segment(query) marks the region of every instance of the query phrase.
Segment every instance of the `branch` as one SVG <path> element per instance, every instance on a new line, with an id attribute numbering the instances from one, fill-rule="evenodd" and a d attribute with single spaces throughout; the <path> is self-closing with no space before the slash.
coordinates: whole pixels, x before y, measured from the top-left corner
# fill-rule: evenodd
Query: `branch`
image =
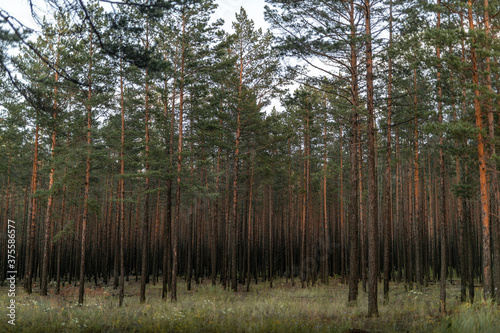
<path id="1" fill-rule="evenodd" d="M 150 4 L 140 3 L 128 1 L 122 1 L 104 0 L 97 0 L 100 2 L 108 3 L 114 5 L 122 5 L 133 6 L 149 8 L 153 7 L 169 9 L 171 8 L 171 5 L 167 4 Z"/>
<path id="2" fill-rule="evenodd" d="M 9 25 L 21 42 L 23 44 L 36 54 L 36 56 L 49 66 L 53 70 L 66 79 L 74 83 L 82 86 L 86 85 L 73 78 L 68 76 L 65 72 L 60 70 L 48 59 L 42 55 L 38 49 L 34 47 L 31 43 L 27 42 L 17 27 L 16 28 L 12 22 L 12 19 L 21 26 L 25 27 L 20 21 L 10 15 L 2 9 L 0 9 L 0 17 Z M 2 62 L 2 67 L 6 68 L 5 67 Z"/>

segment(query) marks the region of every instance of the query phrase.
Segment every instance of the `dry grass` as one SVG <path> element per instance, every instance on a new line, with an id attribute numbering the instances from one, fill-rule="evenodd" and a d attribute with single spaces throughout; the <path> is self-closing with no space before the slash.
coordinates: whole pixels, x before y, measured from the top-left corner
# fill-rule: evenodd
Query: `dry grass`
<path id="1" fill-rule="evenodd" d="M 281 280 L 275 280 L 273 289 L 267 283 L 251 284 L 251 291 L 234 293 L 219 286 L 211 286 L 208 281 L 199 285 L 193 284 L 193 290 L 187 292 L 185 283 L 180 282 L 178 286 L 178 303 L 161 301 L 161 285 L 147 285 L 147 303 L 139 304 L 139 284 L 134 281 L 126 284 L 125 307 L 118 308 L 117 291 L 110 286 L 95 287 L 91 285 L 86 289 L 86 298 L 84 306 L 77 305 L 77 287 L 65 286 L 59 295 L 44 297 L 36 294 L 27 296 L 18 286 L 16 317 L 16 327 L 7 324 L 7 317 L 4 313 L 0 324 L 0 332 L 171 332 L 379 332 L 427 332 L 432 331 L 447 332 L 500 331 L 500 312 L 498 306 L 490 304 L 460 304 L 458 300 L 458 284 L 448 286 L 448 307 L 450 314 L 444 317 L 439 315 L 439 291 L 436 285 L 425 287 L 420 291 L 405 291 L 404 285 L 391 284 L 391 300 L 383 305 L 381 292 L 379 306 L 380 317 L 367 319 L 367 293 L 360 291 L 358 303 L 347 306 L 347 286 L 332 278 L 328 286 L 320 284 L 304 289 Z M 8 304 L 7 291 L 2 288 L 0 298 L 2 304 Z M 0 314 L 5 312 L 4 305 Z"/>

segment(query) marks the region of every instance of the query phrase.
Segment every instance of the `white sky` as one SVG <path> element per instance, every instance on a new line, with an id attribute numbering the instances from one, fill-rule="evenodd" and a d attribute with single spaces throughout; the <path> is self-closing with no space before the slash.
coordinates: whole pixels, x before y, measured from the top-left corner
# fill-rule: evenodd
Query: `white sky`
<path id="1" fill-rule="evenodd" d="M 264 19 L 264 12 L 265 0 L 216 0 L 218 7 L 213 15 L 213 20 L 221 18 L 225 21 L 223 28 L 230 33 L 232 30 L 232 23 L 235 19 L 235 14 L 239 12 L 241 7 L 245 9 L 249 18 L 253 20 L 256 29 L 261 28 L 265 30 L 270 27 Z M 37 31 L 40 29 L 36 26 L 32 18 L 28 0 L 0 0 L 0 8 L 1 8 L 17 19 L 23 24 Z M 46 11 L 46 7 L 44 1 L 40 0 L 33 0 L 39 7 L 37 11 L 42 18 Z M 271 106 L 265 107 L 266 111 L 271 109 L 273 105 L 279 110 L 280 108 L 279 101 L 273 99 Z M 103 2 L 102 5 L 107 6 Z"/>
<path id="2" fill-rule="evenodd" d="M 0 0 L 0 8 L 8 12 L 12 16 L 28 27 L 35 29 L 36 27 L 34 23 L 32 18 L 30 9 L 27 0 Z"/>
<path id="3" fill-rule="evenodd" d="M 264 12 L 265 0 L 216 0 L 216 2 L 219 6 L 216 10 L 213 16 L 214 19 L 222 18 L 225 22 L 224 26 L 223 26 L 226 31 L 230 31 L 232 21 L 235 20 L 235 13 L 239 12 L 240 8 L 244 7 L 249 18 L 253 20 L 256 28 L 261 28 L 266 29 L 270 26 L 264 21 Z M 28 0 L 0 0 L 0 7 L 24 24 L 32 28 L 37 28 L 32 19 L 30 9 L 28 4 Z M 43 12 L 46 8 L 43 1 L 35 0 L 35 2 L 39 7 L 39 13 Z"/>
<path id="4" fill-rule="evenodd" d="M 247 13 L 248 17 L 254 21 L 256 28 L 263 28 L 263 30 L 270 28 L 266 21 L 265 23 L 264 16 L 264 12 L 265 0 L 217 0 L 216 2 L 219 6 L 216 10 L 214 14 L 214 19 L 223 18 L 225 23 L 223 27 L 226 31 L 231 31 L 231 24 L 235 19 L 235 13 L 239 12 L 241 7 L 243 7 Z"/>

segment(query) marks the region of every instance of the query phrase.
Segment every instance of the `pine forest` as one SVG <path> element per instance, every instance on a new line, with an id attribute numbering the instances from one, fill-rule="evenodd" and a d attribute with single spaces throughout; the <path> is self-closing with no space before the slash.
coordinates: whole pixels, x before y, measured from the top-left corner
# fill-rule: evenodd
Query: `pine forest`
<path id="1" fill-rule="evenodd" d="M 4 8 L 0 0 L 0 295 L 2 303 L 0 331 L 27 332 L 314 332 L 432 331 L 461 332 L 499 332 L 500 320 L 500 156 L 495 150 L 500 141 L 500 0 L 267 0 L 262 10 L 269 29 L 259 28 L 243 6 L 230 16 L 231 29 L 223 28 L 224 20 L 213 13 L 222 0 L 24 0 L 37 27 L 31 27 Z"/>

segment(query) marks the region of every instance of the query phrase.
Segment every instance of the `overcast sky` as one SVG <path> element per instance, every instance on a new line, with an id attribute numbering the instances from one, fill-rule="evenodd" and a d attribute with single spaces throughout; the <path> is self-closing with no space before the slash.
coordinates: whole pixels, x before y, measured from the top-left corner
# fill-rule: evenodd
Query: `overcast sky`
<path id="1" fill-rule="evenodd" d="M 246 10 L 248 17 L 254 21 L 256 28 L 261 28 L 266 29 L 270 26 L 264 21 L 264 12 L 265 0 L 218 0 L 216 1 L 219 6 L 215 12 L 214 18 L 221 18 L 225 20 L 224 29 L 228 32 L 231 28 L 231 22 L 235 20 L 235 13 L 239 12 L 239 11 L 242 6 Z"/>
<path id="2" fill-rule="evenodd" d="M 232 30 L 232 23 L 235 19 L 235 14 L 240 11 L 241 6 L 245 9 L 249 18 L 253 20 L 255 24 L 255 28 L 263 28 L 265 31 L 269 26 L 264 19 L 264 12 L 265 0 L 216 0 L 218 7 L 213 15 L 213 20 L 220 18 L 224 19 L 225 22 L 223 28 L 230 33 Z M 28 0 L 0 0 L 0 7 L 6 11 L 25 25 L 39 32 L 39 28 L 34 24 L 29 7 Z M 38 13 L 42 16 L 46 9 L 43 0 L 36 0 L 34 1 L 39 7 Z M 271 102 L 272 107 L 266 107 L 266 111 L 271 109 L 274 106 L 280 109 L 279 103 L 276 99 Z"/>
<path id="3" fill-rule="evenodd" d="M 264 13 L 265 0 L 216 0 L 216 2 L 219 6 L 214 13 L 214 19 L 222 18 L 225 22 L 224 26 L 224 30 L 231 31 L 231 24 L 235 19 L 235 13 L 239 12 L 240 8 L 244 7 L 247 12 L 249 18 L 253 20 L 256 28 L 261 28 L 266 29 L 270 26 L 265 22 L 263 11 Z M 24 24 L 32 28 L 37 28 L 34 24 L 31 15 L 28 0 L 0 0 L 0 7 L 16 18 Z M 44 2 L 35 0 L 35 2 L 39 7 L 41 13 L 45 10 Z"/>

